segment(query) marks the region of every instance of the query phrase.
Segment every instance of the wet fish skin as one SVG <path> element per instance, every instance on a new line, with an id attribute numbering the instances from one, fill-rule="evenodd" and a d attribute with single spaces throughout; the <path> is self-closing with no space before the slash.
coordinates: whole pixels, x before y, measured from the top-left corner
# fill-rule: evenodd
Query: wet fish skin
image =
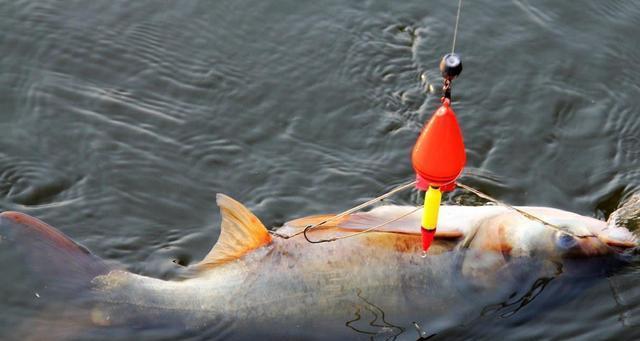
<path id="1" fill-rule="evenodd" d="M 281 326 L 291 331 L 343 325 L 366 312 L 384 311 L 387 319 L 405 325 L 411 312 L 430 317 L 431 325 L 443 327 L 452 320 L 451 315 L 470 314 L 510 289 L 523 274 L 530 279 L 557 275 L 557 264 L 567 258 L 615 255 L 615 250 L 606 244 L 606 223 L 571 213 L 547 208 L 523 208 L 576 232 L 588 232 L 596 236 L 577 240 L 573 243 L 558 243 L 558 239 L 565 236 L 502 207 L 442 207 L 438 238 L 425 258 L 420 256 L 419 212 L 379 231 L 331 243 L 310 244 L 301 236 L 285 239 L 270 237 L 258 219 L 240 204 L 225 196 L 218 196 L 223 218 L 221 239 L 202 262 L 190 268 L 190 278 L 177 281 L 165 281 L 114 269 L 107 270 L 104 264 L 53 228 L 27 215 L 11 212 L 0 213 L 0 231 L 18 243 L 28 243 L 39 252 L 27 252 L 31 257 L 29 264 L 54 264 L 58 268 L 69 262 L 74 268 L 63 273 L 71 279 L 59 280 L 68 288 L 82 282 L 83 308 L 90 311 L 77 320 L 78 329 L 128 326 L 134 321 L 168 320 L 190 330 L 214 325 L 235 330 Z M 320 239 L 353 233 L 408 210 L 402 206 L 384 206 L 367 213 L 357 214 L 309 233 L 310 238 Z M 292 221 L 277 231 L 283 234 L 297 231 L 316 217 Z M 632 234 L 616 234 L 618 245 L 636 245 Z M 469 304 L 465 295 L 470 292 L 485 297 Z"/>

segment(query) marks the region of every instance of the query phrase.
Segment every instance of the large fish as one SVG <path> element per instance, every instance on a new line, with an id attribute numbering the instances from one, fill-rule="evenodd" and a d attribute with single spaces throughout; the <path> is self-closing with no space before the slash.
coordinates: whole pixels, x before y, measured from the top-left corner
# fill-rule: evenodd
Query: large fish
<path id="1" fill-rule="evenodd" d="M 244 206 L 227 196 L 218 195 L 217 200 L 222 216 L 221 233 L 217 242 L 202 262 L 187 267 L 180 279 L 164 280 L 147 277 L 114 268 L 42 221 L 22 213 L 6 212 L 0 214 L 0 248 L 20 250 L 33 272 L 38 273 L 37 296 L 49 303 L 9 336 L 54 339 L 66 339 L 147 337 L 153 339 L 193 336 L 204 339 L 217 337 L 224 339 L 260 337 L 313 338 L 321 339 L 339 336 L 345 338 L 418 338 L 413 321 L 431 334 L 484 314 L 492 304 L 530 297 L 540 286 L 541 280 L 573 274 L 570 264 L 580 259 L 616 259 L 622 250 L 636 247 L 636 238 L 625 228 L 610 225 L 603 221 L 556 209 L 539 207 L 519 207 L 571 233 L 557 231 L 507 208 L 496 206 L 471 207 L 446 205 L 441 208 L 436 240 L 426 256 L 422 258 L 420 239 L 420 210 L 373 232 L 329 243 L 311 244 L 301 235 L 286 239 L 280 235 L 293 235 L 309 224 L 320 222 L 330 216 L 313 216 L 288 222 L 273 234 Z M 315 240 L 347 235 L 376 225 L 415 209 L 407 206 L 381 206 L 365 213 L 356 213 L 309 231 L 308 237 Z"/>

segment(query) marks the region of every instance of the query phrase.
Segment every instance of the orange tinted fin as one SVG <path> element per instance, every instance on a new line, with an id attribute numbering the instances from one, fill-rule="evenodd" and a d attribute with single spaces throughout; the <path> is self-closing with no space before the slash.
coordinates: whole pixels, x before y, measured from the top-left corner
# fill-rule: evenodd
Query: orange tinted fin
<path id="1" fill-rule="evenodd" d="M 381 210 L 378 208 L 370 212 L 356 213 L 334 220 L 322 225 L 317 228 L 339 228 L 348 230 L 361 231 L 384 223 L 415 209 L 409 206 L 393 206 L 388 210 L 384 208 Z M 420 212 L 416 212 L 403 218 L 375 229 L 374 231 L 420 235 Z M 309 225 L 315 225 L 323 221 L 333 218 L 335 215 L 314 215 L 289 221 L 276 232 L 285 235 L 292 235 Z M 453 239 L 463 237 L 463 231 L 445 226 L 439 226 L 436 231 L 435 238 L 448 238 Z"/>
<path id="2" fill-rule="evenodd" d="M 223 194 L 216 195 L 217 203 L 220 208 L 222 219 L 220 235 L 216 243 L 207 255 L 196 267 L 204 269 L 238 259 L 250 251 L 268 244 L 271 242 L 271 237 L 267 230 L 258 218 L 244 206 L 235 200 Z"/>
<path id="3" fill-rule="evenodd" d="M 340 222 L 337 227 L 359 231 L 371 228 L 383 224 L 383 225 L 373 231 L 421 235 L 421 230 L 420 212 L 416 212 L 393 222 L 385 223 L 408 212 L 414 208 L 408 207 L 399 207 L 393 212 L 384 212 L 374 211 L 362 213 L 357 213 L 350 215 Z M 448 238 L 453 239 L 463 237 L 463 232 L 458 229 L 438 225 L 434 238 Z"/>
<path id="4" fill-rule="evenodd" d="M 327 214 L 323 215 L 316 215 L 300 218 L 288 222 L 284 225 L 296 228 L 304 228 L 310 225 L 315 225 L 328 220 L 334 217 L 334 215 Z M 334 220 L 322 225 L 323 226 L 334 226 L 338 223 L 344 218 Z"/>

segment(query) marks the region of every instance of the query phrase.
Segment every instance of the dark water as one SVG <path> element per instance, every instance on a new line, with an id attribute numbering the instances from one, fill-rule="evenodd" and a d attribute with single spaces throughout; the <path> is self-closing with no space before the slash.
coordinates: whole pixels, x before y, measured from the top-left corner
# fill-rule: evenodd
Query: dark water
<path id="1" fill-rule="evenodd" d="M 425 91 L 431 84 L 439 88 L 438 60 L 450 47 L 457 1 L 309 1 L 2 1 L 0 9 L 0 209 L 23 211 L 49 222 L 105 259 L 120 263 L 133 272 L 167 278 L 176 270 L 172 259 L 191 264 L 205 255 L 220 233 L 214 193 L 227 193 L 246 204 L 270 227 L 295 217 L 344 210 L 412 178 L 408 155 L 420 128 L 438 103 L 439 94 Z M 468 158 L 464 181 L 509 203 L 552 206 L 603 219 L 625 198 L 640 189 L 640 62 L 640 4 L 634 1 L 516 1 L 464 3 L 457 51 L 463 55 L 465 70 L 454 84 L 454 105 L 464 133 Z M 639 264 L 633 263 L 617 275 L 594 282 L 579 297 L 552 308 L 529 311 L 534 317 L 512 324 L 509 316 L 491 315 L 483 323 L 440 331 L 437 337 L 488 338 L 612 339 L 637 337 L 640 320 Z M 25 285 L 15 268 L 2 268 L 2 286 L 7 294 Z M 0 302 L 3 319 L 22 314 L 6 293 Z M 417 203 L 416 192 L 395 197 L 397 203 Z M 403 338 L 416 338 L 409 329 Z M 551 288 L 548 295 L 563 294 Z"/>

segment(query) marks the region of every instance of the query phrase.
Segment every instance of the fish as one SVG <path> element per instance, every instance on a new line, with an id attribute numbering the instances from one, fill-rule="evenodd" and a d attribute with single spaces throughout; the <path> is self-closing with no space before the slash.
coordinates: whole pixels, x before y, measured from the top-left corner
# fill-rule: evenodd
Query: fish
<path id="1" fill-rule="evenodd" d="M 249 339 L 253 338 L 326 339 L 328 335 L 351 339 L 373 339 L 420 338 L 431 332 L 436 333 L 483 314 L 490 305 L 532 295 L 539 287 L 540 280 L 580 274 L 581 264 L 573 274 L 569 268 L 582 260 L 621 259 L 623 254 L 638 247 L 637 237 L 627 229 L 593 218 L 557 209 L 544 207 L 517 207 L 562 229 L 554 229 L 504 206 L 441 206 L 434 243 L 425 256 L 421 253 L 420 221 L 421 211 L 412 206 L 382 205 L 367 212 L 353 213 L 309 230 L 306 237 L 300 233 L 306 227 L 331 219 L 334 215 L 316 215 L 292 220 L 271 232 L 249 209 L 229 196 L 218 194 L 217 201 L 221 214 L 221 231 L 216 243 L 201 261 L 184 267 L 176 278 L 160 279 L 132 273 L 101 259 L 53 227 L 27 214 L 11 211 L 0 213 L 0 251 L 11 249 L 19 251 L 20 258 L 40 281 L 34 287 L 39 300 L 48 303 L 13 332 L 12 336 L 24 339 L 106 339 L 136 337 L 166 339 L 189 336 L 198 339 Z M 403 215 L 404 217 L 366 233 L 351 235 Z M 332 242 L 310 243 L 306 238 L 317 240 L 346 237 Z"/>

